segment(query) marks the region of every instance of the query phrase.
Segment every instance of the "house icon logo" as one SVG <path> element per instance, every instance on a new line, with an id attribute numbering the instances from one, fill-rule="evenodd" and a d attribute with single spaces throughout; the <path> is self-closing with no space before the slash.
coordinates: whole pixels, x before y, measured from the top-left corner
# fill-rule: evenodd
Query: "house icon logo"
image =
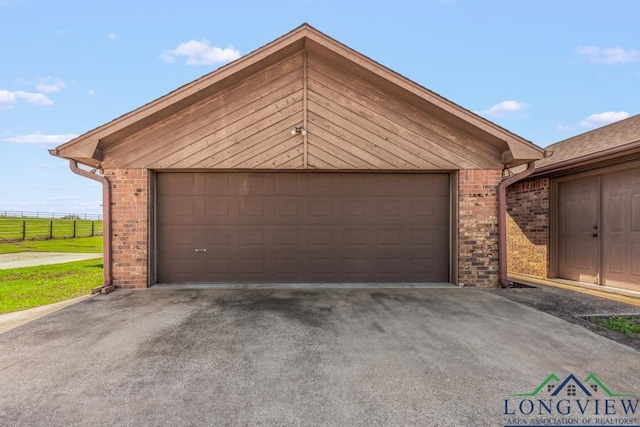
<path id="1" fill-rule="evenodd" d="M 521 427 L 547 425 L 604 426 L 617 426 L 622 425 L 634 427 L 640 427 L 640 416 L 639 399 L 632 394 L 614 392 L 608 387 L 594 374 L 590 374 L 581 381 L 575 374 L 570 374 L 563 378 L 553 373 L 547 376 L 532 392 L 515 394 L 504 400 L 503 416 L 505 416 L 504 426 L 517 426 Z"/>

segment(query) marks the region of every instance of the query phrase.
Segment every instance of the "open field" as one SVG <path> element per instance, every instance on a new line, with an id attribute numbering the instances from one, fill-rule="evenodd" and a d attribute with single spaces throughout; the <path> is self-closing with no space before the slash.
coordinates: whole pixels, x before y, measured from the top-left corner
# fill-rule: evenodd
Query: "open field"
<path id="1" fill-rule="evenodd" d="M 61 238 L 88 236 L 96 236 L 102 234 L 102 220 L 66 219 L 23 218 L 7 217 L 0 217 L 0 241 L 10 241 Z"/>
<path id="2" fill-rule="evenodd" d="M 98 253 L 102 252 L 103 239 L 100 235 L 95 237 L 88 237 L 69 239 L 33 240 L 29 241 L 7 242 L 0 242 L 0 254 L 24 252 L 57 252 L 80 253 Z"/>
<path id="3" fill-rule="evenodd" d="M 80 296 L 89 294 L 92 288 L 102 284 L 103 276 L 103 266 L 101 258 L 84 261 L 35 267 L 0 270 L 0 314 L 8 313 L 54 303 Z"/>

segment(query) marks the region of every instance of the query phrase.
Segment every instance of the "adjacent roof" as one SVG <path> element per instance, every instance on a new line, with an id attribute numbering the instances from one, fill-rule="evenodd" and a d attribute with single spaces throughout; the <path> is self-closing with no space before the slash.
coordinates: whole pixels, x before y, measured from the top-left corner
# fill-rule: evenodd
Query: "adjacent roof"
<path id="1" fill-rule="evenodd" d="M 627 156 L 640 151 L 640 114 L 570 138 L 569 138 L 546 147 L 546 150 L 552 154 L 551 156 L 537 161 L 535 175 L 570 169 L 576 167 L 594 164 L 622 156 Z"/>
<path id="2" fill-rule="evenodd" d="M 291 32 L 255 51 L 162 97 L 51 150 L 51 154 L 100 168 L 105 164 L 110 167 L 184 168 L 187 163 L 194 167 L 212 167 L 265 168 L 286 164 L 292 167 L 308 167 L 297 163 L 303 152 L 307 163 L 307 149 L 296 148 L 295 141 L 284 139 L 289 132 L 285 125 L 257 128 L 251 136 L 254 145 L 248 149 L 258 152 L 263 141 L 268 140 L 274 157 L 266 157 L 263 163 L 232 163 L 241 158 L 227 153 L 231 139 L 241 145 L 248 141 L 245 130 L 251 117 L 244 115 L 242 108 L 252 111 L 255 95 L 239 89 L 255 83 L 256 75 L 269 69 L 270 78 L 284 79 L 281 69 L 283 64 L 295 64 L 287 76 L 300 76 L 299 83 L 293 82 L 291 99 L 282 98 L 290 107 L 273 104 L 281 116 L 262 117 L 263 122 L 280 120 L 285 109 L 291 122 L 302 122 L 309 131 L 304 140 L 311 147 L 315 137 L 319 155 L 316 168 L 331 167 L 330 160 L 335 161 L 334 168 L 348 168 L 348 164 L 336 164 L 345 154 L 342 145 L 355 147 L 352 151 L 356 168 L 366 168 L 364 158 L 382 149 L 387 153 L 401 152 L 405 157 L 416 154 L 416 161 L 442 169 L 469 168 L 494 168 L 502 165 L 516 166 L 544 157 L 543 149 L 400 75 L 325 35 L 306 23 Z M 337 122 L 325 119 L 332 114 L 338 121 L 349 115 L 358 120 L 362 104 L 349 104 L 348 86 L 335 86 L 346 83 L 360 85 L 357 89 L 368 93 L 368 105 L 381 110 L 367 109 L 364 113 L 369 124 L 359 123 L 357 129 L 367 133 L 348 132 L 332 127 Z M 184 137 L 170 142 L 164 134 L 171 132 L 187 134 L 186 129 L 177 129 L 182 116 L 210 117 L 208 123 L 197 123 L 202 132 L 194 141 Z M 149 144 L 150 137 L 144 133 L 152 134 L 158 146 L 172 157 L 145 164 L 144 158 L 133 161 L 123 158 L 135 152 L 141 157 L 140 146 Z M 233 118 L 244 118 L 244 126 L 231 127 L 222 112 L 232 93 L 243 93 L 244 101 Z M 379 126 L 374 117 L 380 117 L 382 107 L 391 112 L 409 105 L 407 124 L 385 123 Z M 344 73 L 323 82 L 326 86 L 314 88 L 307 72 L 314 72 L 312 59 L 318 65 L 320 80 L 327 72 Z M 392 167 L 409 169 L 418 164 L 410 159 Z M 185 163 L 175 162 L 185 148 L 191 159 Z M 386 163 L 373 158 L 375 168 L 384 169 Z M 332 107 L 342 107 L 343 117 L 337 117 Z M 326 92 L 332 103 L 321 107 Z M 328 153 L 327 147 L 335 151 L 323 161 L 319 157 Z M 227 127 L 220 133 L 215 120 Z M 313 121 L 320 110 L 325 116 Z M 316 101 L 307 97 L 313 92 L 317 95 Z M 286 152 L 279 147 L 285 143 L 289 144 Z"/>

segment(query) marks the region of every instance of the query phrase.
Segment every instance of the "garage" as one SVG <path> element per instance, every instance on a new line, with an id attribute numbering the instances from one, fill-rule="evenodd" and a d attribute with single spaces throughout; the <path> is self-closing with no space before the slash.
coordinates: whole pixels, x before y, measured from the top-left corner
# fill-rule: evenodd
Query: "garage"
<path id="1" fill-rule="evenodd" d="M 450 226 L 449 173 L 303 173 L 297 172 L 199 173 L 157 173 L 157 231 L 158 283 L 203 282 L 449 282 Z"/>
<path id="2" fill-rule="evenodd" d="M 559 260 L 558 265 L 560 278 L 615 287 L 637 290 L 640 286 L 640 169 L 629 170 L 600 174 L 593 173 L 581 178 L 558 182 L 559 214 Z"/>
<path id="3" fill-rule="evenodd" d="M 105 220 L 105 285 L 100 289 L 149 287 L 159 283 L 369 283 L 451 283 L 463 286 L 497 286 L 500 268 L 499 186 L 507 170 L 543 158 L 544 150 L 385 67 L 305 24 L 239 59 L 50 151 L 53 155 L 69 160 L 71 170 L 78 174 L 102 183 Z"/>

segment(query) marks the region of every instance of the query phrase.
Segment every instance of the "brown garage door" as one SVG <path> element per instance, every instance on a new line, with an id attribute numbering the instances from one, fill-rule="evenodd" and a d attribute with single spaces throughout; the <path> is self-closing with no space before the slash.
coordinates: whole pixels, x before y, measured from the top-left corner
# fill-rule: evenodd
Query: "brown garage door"
<path id="1" fill-rule="evenodd" d="M 280 173 L 157 173 L 157 226 L 158 282 L 449 282 L 449 174 Z"/>

